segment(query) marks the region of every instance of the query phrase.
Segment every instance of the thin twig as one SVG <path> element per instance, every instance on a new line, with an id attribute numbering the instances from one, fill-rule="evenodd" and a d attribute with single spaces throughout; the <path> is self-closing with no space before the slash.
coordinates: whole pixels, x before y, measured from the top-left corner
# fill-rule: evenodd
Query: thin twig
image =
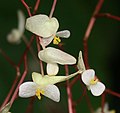
<path id="1" fill-rule="evenodd" d="M 98 4 L 97 4 L 92 16 L 90 20 L 86 31 L 83 39 L 84 52 L 83 56 L 84 54 L 84 60 L 86 68 L 87 70 L 89 68 L 88 57 L 88 39 L 92 30 L 93 27 L 95 23 L 96 19 L 95 15 L 98 14 L 101 8 L 104 1 L 105 0 L 99 0 Z"/>
<path id="2" fill-rule="evenodd" d="M 19 87 L 22 83 L 24 80 L 26 76 L 28 71 L 27 66 L 27 57 L 28 56 L 24 55 L 24 71 L 20 80 L 16 88 L 10 101 L 11 107 L 17 95 L 19 88 Z"/>
<path id="3" fill-rule="evenodd" d="M 8 61 L 10 65 L 12 65 L 15 69 L 17 67 L 15 63 L 9 58 L 11 57 L 8 57 L 6 53 L 0 48 L 0 52 L 4 57 L 6 60 L 7 61 Z"/>
<path id="4" fill-rule="evenodd" d="M 36 14 L 37 11 L 40 4 L 40 0 L 37 0 L 34 8 L 33 15 Z"/>
<path id="5" fill-rule="evenodd" d="M 70 86 L 69 81 L 68 79 L 67 84 L 67 89 L 68 101 L 68 107 L 69 113 L 74 113 L 73 110 L 73 106 L 72 95 Z M 65 69 L 66 73 L 65 71 L 67 77 L 69 74 L 68 66 L 66 65 L 65 64 Z"/>
<path id="6" fill-rule="evenodd" d="M 95 15 L 96 18 L 105 17 L 109 19 L 111 19 L 115 20 L 120 21 L 120 17 L 112 15 L 109 13 L 100 13 Z"/>
<path id="7" fill-rule="evenodd" d="M 18 81 L 20 76 L 20 71 L 18 66 L 16 69 L 16 76 L 13 83 L 11 88 L 3 103 L 0 108 L 1 109 L 7 104 L 13 92 Z"/>
<path id="8" fill-rule="evenodd" d="M 24 5 L 27 10 L 29 16 L 33 16 L 32 15 L 29 7 L 24 0 L 21 0 L 22 4 Z"/>
<path id="9" fill-rule="evenodd" d="M 38 53 L 41 49 L 40 46 L 40 41 L 38 36 L 36 36 L 36 41 Z M 44 73 L 43 64 L 41 60 L 39 61 L 40 65 L 40 70 L 42 75 L 44 76 Z"/>
<path id="10" fill-rule="evenodd" d="M 56 6 L 57 0 L 54 0 L 51 10 L 49 17 L 50 19 L 52 17 Z"/>
<path id="11" fill-rule="evenodd" d="M 105 92 L 112 95 L 117 97 L 120 98 L 120 94 L 113 91 L 109 89 L 106 89 Z"/>

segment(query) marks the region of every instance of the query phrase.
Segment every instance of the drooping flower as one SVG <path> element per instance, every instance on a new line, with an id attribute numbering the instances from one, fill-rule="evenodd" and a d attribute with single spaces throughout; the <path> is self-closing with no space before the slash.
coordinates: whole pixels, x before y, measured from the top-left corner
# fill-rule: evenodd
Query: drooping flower
<path id="1" fill-rule="evenodd" d="M 41 99 L 41 94 L 53 100 L 54 101 L 59 102 L 60 100 L 60 92 L 57 86 L 53 84 L 55 84 L 63 81 L 65 81 L 75 76 L 80 73 L 82 72 L 80 71 L 77 72 L 67 76 L 51 76 L 47 75 L 43 76 L 41 74 L 34 72 L 33 71 L 32 76 L 33 82 L 29 81 L 31 82 L 24 82 L 24 83 L 20 85 L 19 90 L 19 96 L 25 98 L 29 97 L 37 95 L 36 96 L 39 98 L 37 99 Z"/>
<path id="2" fill-rule="evenodd" d="M 82 74 L 81 77 L 84 84 L 87 85 L 88 89 L 92 91 L 90 92 L 95 96 L 99 96 L 103 93 L 105 89 L 105 85 L 98 80 L 95 75 L 95 71 L 92 69 L 87 69 L 89 70 L 85 70 Z"/>
<path id="3" fill-rule="evenodd" d="M 104 113 L 116 113 L 116 111 L 114 110 L 109 110 L 109 108 L 108 103 L 105 103 L 103 110 Z M 102 113 L 102 108 L 101 107 L 97 109 L 94 113 Z"/>
<path id="4" fill-rule="evenodd" d="M 18 28 L 16 28 L 12 29 L 11 33 L 8 34 L 7 39 L 9 43 L 17 44 L 20 43 L 22 35 L 23 35 L 25 28 L 25 17 L 22 11 L 20 10 L 18 10 L 17 14 L 18 12 Z"/>
<path id="5" fill-rule="evenodd" d="M 72 56 L 71 55 L 60 50 L 52 47 L 48 47 L 44 49 L 40 51 L 39 51 L 38 55 L 39 59 L 47 63 L 47 74 L 50 75 L 56 75 L 58 73 L 59 69 L 58 64 L 65 65 L 66 64 L 71 65 L 76 63 L 76 59 Z"/>
<path id="6" fill-rule="evenodd" d="M 59 37 L 68 38 L 70 36 L 70 32 L 71 31 L 65 30 L 58 32 L 57 31 L 59 27 L 59 23 L 57 19 L 54 17 L 50 18 L 46 15 L 42 14 L 38 14 L 40 15 L 37 15 L 27 18 L 26 23 L 26 29 L 35 34 L 43 38 L 42 39 L 41 41 L 42 45 L 46 46 L 50 44 L 53 39 L 53 43 L 56 44 L 57 44 L 62 41 L 61 40 Z"/>

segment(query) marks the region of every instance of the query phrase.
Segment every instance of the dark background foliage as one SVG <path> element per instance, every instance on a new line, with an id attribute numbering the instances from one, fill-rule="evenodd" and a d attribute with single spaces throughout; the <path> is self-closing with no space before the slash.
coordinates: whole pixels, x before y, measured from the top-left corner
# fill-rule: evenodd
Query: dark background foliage
<path id="1" fill-rule="evenodd" d="M 119 74 L 120 54 L 119 50 L 120 48 L 119 44 L 120 38 L 120 22 L 112 19 L 104 18 L 98 18 L 94 26 L 88 41 L 89 51 L 89 61 L 91 68 L 95 69 L 99 79 L 105 83 L 106 87 L 116 92 L 120 93 L 120 83 L 119 85 L 120 80 Z M 56 8 L 54 14 L 55 17 L 57 17 L 60 23 L 60 27 L 59 30 L 68 29 L 71 31 L 71 37 L 68 39 L 63 39 L 65 51 L 72 54 L 77 58 L 80 50 L 84 51 L 83 50 L 83 39 L 89 20 L 91 17 L 96 5 L 99 0 L 58 0 Z M 6 53 L 14 62 L 19 63 L 18 62 L 26 47 L 23 41 L 18 45 L 12 45 L 7 42 L 6 38 L 11 29 L 17 27 L 17 10 L 20 9 L 25 13 L 26 17 L 28 17 L 27 11 L 19 0 L 1 0 L 0 5 L 0 26 L 1 24 L 0 33 L 0 46 Z M 48 112 L 46 113 L 67 113 L 67 96 L 64 84 L 60 84 L 61 96 L 61 103 L 55 103 L 43 97 L 43 101 L 36 100 L 34 105 L 34 109 L 35 113 L 39 112 L 42 113 Z M 0 105 L 3 102 L 10 88 L 15 77 L 15 70 L 11 66 L 4 58 L 0 53 Z M 119 7 L 120 1 L 118 0 L 105 0 L 102 8 L 100 12 L 109 13 L 115 15 L 120 16 L 120 5 Z M 15 112 L 20 113 L 25 112 L 29 99 L 25 99 L 19 98 L 14 103 L 11 109 L 12 112 L 15 113 Z M 52 5 L 53 0 L 41 0 L 41 2 L 37 14 L 42 13 L 49 15 L 50 10 Z M 24 81 L 31 80 L 31 71 L 40 71 L 38 66 L 32 57 L 30 53 L 28 53 L 28 57 L 29 71 L 28 76 Z M 119 107 L 120 103 L 120 99 L 108 94 L 106 102 L 109 102 L 110 109 L 116 109 L 118 113 L 120 112 Z M 85 99 L 81 103 L 77 105 L 77 113 L 89 113 Z M 78 99 L 81 94 L 81 88 L 79 83 L 76 83 L 73 89 L 73 97 L 75 100 Z M 93 105 L 96 110 L 100 106 L 100 102 L 101 98 L 99 97 L 92 97 L 89 91 L 88 94 L 90 97 Z M 36 1 L 34 0 L 26 0 L 32 11 Z M 29 40 L 32 33 L 25 31 L 26 36 Z M 37 51 L 35 41 L 32 45 L 37 56 Z M 23 68 L 20 69 L 23 70 Z M 63 71 L 60 72 L 63 73 Z M 69 71 L 72 72 L 74 71 Z"/>

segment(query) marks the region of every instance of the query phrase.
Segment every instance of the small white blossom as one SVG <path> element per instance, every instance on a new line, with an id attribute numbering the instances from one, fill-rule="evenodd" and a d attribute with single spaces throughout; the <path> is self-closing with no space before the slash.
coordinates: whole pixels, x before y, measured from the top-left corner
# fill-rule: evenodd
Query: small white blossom
<path id="1" fill-rule="evenodd" d="M 98 80 L 95 75 L 95 71 L 92 69 L 87 69 L 89 70 L 85 70 L 82 74 L 81 77 L 84 84 L 87 85 L 88 89 L 92 91 L 90 92 L 95 96 L 99 96 L 103 93 L 105 89 L 105 85 Z"/>
<path id="2" fill-rule="evenodd" d="M 116 113 L 116 111 L 114 110 L 109 110 L 109 108 L 108 103 L 105 103 L 103 110 L 104 113 Z M 102 113 L 102 108 L 101 107 L 97 109 L 94 113 Z"/>
<path id="3" fill-rule="evenodd" d="M 50 44 L 53 39 L 53 43 L 56 44 L 57 44 L 62 41 L 60 39 L 59 37 L 68 38 L 70 35 L 70 31 L 66 30 L 61 31 L 57 32 L 58 28 L 59 28 L 59 24 L 58 20 L 54 17 L 50 18 L 46 15 L 42 14 L 38 14 L 40 15 L 37 15 L 27 18 L 26 23 L 26 29 L 35 34 L 41 37 L 42 37 L 41 42 L 42 44 L 40 45 L 48 46 L 46 45 Z"/>
<path id="4" fill-rule="evenodd" d="M 54 84 L 67 80 L 71 78 L 80 73 L 82 72 L 80 71 L 77 72 L 67 76 L 47 76 L 49 75 L 42 76 L 41 74 L 34 72 L 33 71 L 32 76 L 33 82 L 29 81 L 31 82 L 26 82 L 20 85 L 19 90 L 19 96 L 25 98 L 29 97 L 37 95 L 36 96 L 39 98 L 37 99 L 41 99 L 41 94 L 53 100 L 54 101 L 59 102 L 60 100 L 60 92 L 57 86 L 55 85 Z"/>
<path id="5" fill-rule="evenodd" d="M 20 43 L 22 35 L 23 35 L 25 28 L 25 17 L 22 11 L 18 10 L 18 28 L 14 29 L 16 28 L 12 29 L 11 33 L 8 34 L 7 39 L 9 43 L 17 44 Z"/>
<path id="6" fill-rule="evenodd" d="M 67 53 L 55 48 L 51 47 L 48 47 L 44 49 L 40 51 L 39 51 L 38 55 L 39 59 L 47 63 L 47 74 L 50 75 L 56 75 L 58 73 L 59 69 L 58 64 L 65 65 L 66 64 L 71 65 L 76 63 L 76 59 L 74 57 Z"/>

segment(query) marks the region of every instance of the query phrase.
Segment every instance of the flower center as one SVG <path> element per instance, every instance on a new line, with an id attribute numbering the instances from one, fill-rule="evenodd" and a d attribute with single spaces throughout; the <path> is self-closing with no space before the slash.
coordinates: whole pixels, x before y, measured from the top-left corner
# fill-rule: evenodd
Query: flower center
<path id="1" fill-rule="evenodd" d="M 94 79 L 96 78 L 90 80 L 90 84 L 93 85 L 97 83 L 98 81 L 98 79 Z"/>
<path id="2" fill-rule="evenodd" d="M 58 45 L 61 41 L 61 39 L 59 37 L 55 36 L 53 40 L 53 44 Z"/>
<path id="3" fill-rule="evenodd" d="M 44 91 L 39 89 L 37 89 L 35 95 L 39 98 L 37 99 L 41 100 L 41 95 L 39 94 L 44 94 Z"/>
<path id="4" fill-rule="evenodd" d="M 116 111 L 114 110 L 112 110 L 108 113 L 116 113 Z"/>

